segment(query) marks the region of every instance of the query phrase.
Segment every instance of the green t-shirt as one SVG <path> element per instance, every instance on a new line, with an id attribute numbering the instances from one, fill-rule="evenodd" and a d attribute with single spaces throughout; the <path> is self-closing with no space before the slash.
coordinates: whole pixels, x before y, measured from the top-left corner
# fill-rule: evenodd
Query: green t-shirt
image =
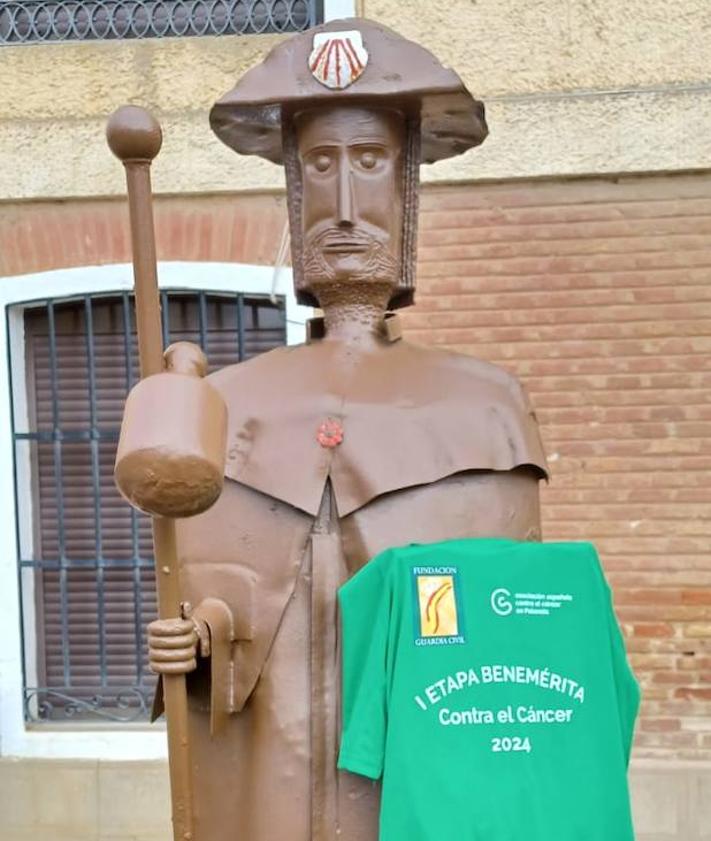
<path id="1" fill-rule="evenodd" d="M 383 775 L 379 841 L 630 841 L 633 837 L 626 773 L 640 689 L 627 663 L 623 641 L 612 609 L 610 592 L 593 546 L 586 543 L 536 543 L 494 539 L 470 539 L 389 549 L 371 561 L 339 590 L 343 638 L 343 731 L 338 767 L 376 779 Z"/>

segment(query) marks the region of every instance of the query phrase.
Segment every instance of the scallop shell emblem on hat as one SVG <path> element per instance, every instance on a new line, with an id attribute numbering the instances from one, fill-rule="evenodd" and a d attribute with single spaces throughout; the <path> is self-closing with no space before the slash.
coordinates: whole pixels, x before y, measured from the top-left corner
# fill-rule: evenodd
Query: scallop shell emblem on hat
<path id="1" fill-rule="evenodd" d="M 320 83 L 331 89 L 344 89 L 357 80 L 362 74 L 368 62 L 369 55 L 363 44 L 361 33 L 357 30 L 345 31 L 322 32 L 314 35 L 313 48 L 308 60 L 311 73 Z"/>

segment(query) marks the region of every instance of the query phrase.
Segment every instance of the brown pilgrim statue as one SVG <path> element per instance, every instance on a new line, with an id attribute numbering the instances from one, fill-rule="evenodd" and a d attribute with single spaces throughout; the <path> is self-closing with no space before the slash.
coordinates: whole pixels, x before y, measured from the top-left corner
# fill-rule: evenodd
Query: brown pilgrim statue
<path id="1" fill-rule="evenodd" d="M 305 345 L 280 348 L 199 380 L 202 361 L 182 346 L 169 353 L 173 373 L 143 380 L 128 400 L 116 474 L 123 494 L 146 511 L 177 516 L 177 551 L 186 619 L 150 625 L 151 662 L 156 672 L 187 672 L 195 841 L 377 841 L 379 785 L 335 769 L 339 737 L 339 634 L 336 593 L 339 586 L 378 553 L 391 546 L 477 536 L 540 540 L 538 484 L 547 471 L 535 418 L 518 381 L 506 371 L 467 356 L 420 347 L 402 340 L 395 309 L 414 303 L 418 166 L 464 152 L 486 138 L 484 111 L 455 74 L 424 49 L 365 19 L 331 22 L 281 43 L 212 108 L 211 126 L 234 151 L 285 165 L 295 283 L 299 302 L 322 308 Z M 164 447 L 147 444 L 148 428 L 164 430 Z M 219 428 L 227 409 L 226 444 Z"/>

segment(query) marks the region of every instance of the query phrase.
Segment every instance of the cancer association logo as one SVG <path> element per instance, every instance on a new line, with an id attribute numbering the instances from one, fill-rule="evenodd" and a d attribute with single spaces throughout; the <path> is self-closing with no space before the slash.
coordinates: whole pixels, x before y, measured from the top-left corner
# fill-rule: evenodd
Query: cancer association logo
<path id="1" fill-rule="evenodd" d="M 415 617 L 415 645 L 420 646 L 461 644 L 465 642 L 460 599 L 459 575 L 456 567 L 427 566 L 413 568 Z"/>
<path id="2" fill-rule="evenodd" d="M 490 601 L 492 609 L 495 613 L 501 616 L 507 616 L 513 612 L 513 604 L 511 598 L 511 592 L 507 589 L 502 587 L 494 590 L 491 594 Z"/>

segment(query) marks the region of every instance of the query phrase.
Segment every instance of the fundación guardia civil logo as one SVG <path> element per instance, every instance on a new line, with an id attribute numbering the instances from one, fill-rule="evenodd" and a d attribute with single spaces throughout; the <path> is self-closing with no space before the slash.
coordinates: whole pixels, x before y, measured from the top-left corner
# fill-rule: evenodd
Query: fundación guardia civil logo
<path id="1" fill-rule="evenodd" d="M 454 566 L 418 566 L 413 568 L 413 593 L 415 636 L 415 645 L 420 646 L 465 644 L 461 590 L 458 569 Z"/>

